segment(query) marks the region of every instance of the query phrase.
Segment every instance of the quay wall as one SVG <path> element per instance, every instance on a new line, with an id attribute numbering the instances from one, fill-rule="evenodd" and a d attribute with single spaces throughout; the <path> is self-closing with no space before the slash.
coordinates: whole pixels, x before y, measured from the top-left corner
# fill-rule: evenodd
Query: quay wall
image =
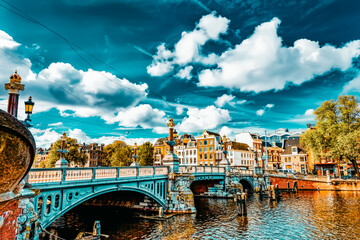
<path id="1" fill-rule="evenodd" d="M 278 177 L 270 176 L 270 179 L 271 185 L 278 185 L 279 189 L 284 190 L 284 189 L 288 189 L 288 185 L 292 189 L 294 185 L 294 182 L 297 182 L 298 188 L 300 190 L 320 190 L 343 191 L 360 191 L 360 181 L 352 180 L 329 180 L 331 181 L 318 180 L 302 179 L 287 177 Z"/>
<path id="2" fill-rule="evenodd" d="M 20 208 L 19 207 L 19 201 L 20 200 L 16 199 L 15 200 L 11 200 L 6 202 L 2 202 L 0 205 L 0 239 L 15 239 L 15 238 L 18 233 L 17 220 L 19 215 L 20 217 L 22 209 Z"/>

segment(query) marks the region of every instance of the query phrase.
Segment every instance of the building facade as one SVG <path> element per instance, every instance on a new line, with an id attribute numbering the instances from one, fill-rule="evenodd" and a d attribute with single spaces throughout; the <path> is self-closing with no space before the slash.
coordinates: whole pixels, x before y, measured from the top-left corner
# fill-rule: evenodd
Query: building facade
<path id="1" fill-rule="evenodd" d="M 217 166 L 222 159 L 222 153 L 221 138 L 219 134 L 204 130 L 204 131 L 201 136 L 197 137 L 196 136 L 197 150 L 197 163 L 198 165 L 207 166 Z"/>
<path id="2" fill-rule="evenodd" d="M 103 165 L 104 155 L 104 151 L 103 153 L 104 148 L 104 144 L 92 143 L 93 144 L 85 145 L 85 144 L 81 147 L 81 151 L 83 151 L 87 157 L 87 161 L 85 163 L 83 167 L 98 167 Z"/>
<path id="3" fill-rule="evenodd" d="M 194 139 L 189 141 L 188 141 L 185 143 L 183 143 L 174 147 L 175 154 L 179 157 L 179 165 L 186 166 L 196 166 L 197 164 L 197 151 L 196 140 Z"/>
<path id="4" fill-rule="evenodd" d="M 262 159 L 261 158 L 262 154 L 263 156 L 263 151 L 262 142 L 263 142 L 258 134 L 254 134 L 247 132 L 242 133 L 236 134 L 235 139 L 236 137 L 236 142 L 241 143 L 247 144 L 253 152 L 255 156 L 255 158 L 259 166 L 264 168 L 265 167 Z"/>
<path id="5" fill-rule="evenodd" d="M 226 141 L 224 145 L 226 146 L 227 154 L 226 156 L 232 166 L 239 167 L 245 169 L 254 169 L 254 168 L 256 164 L 255 154 L 247 144 L 235 142 L 233 141 Z"/>
<path id="6" fill-rule="evenodd" d="M 309 168 L 308 155 L 304 149 L 300 147 L 299 143 L 299 139 L 289 139 L 284 141 L 284 146 L 285 148 L 283 153 L 281 156 L 281 166 L 283 170 L 287 170 L 293 172 L 301 173 L 304 174 L 309 173 Z"/>

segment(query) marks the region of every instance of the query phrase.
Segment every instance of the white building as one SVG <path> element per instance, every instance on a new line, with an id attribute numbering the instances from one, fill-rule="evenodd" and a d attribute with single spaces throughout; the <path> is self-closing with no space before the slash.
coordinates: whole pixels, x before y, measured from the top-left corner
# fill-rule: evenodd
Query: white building
<path id="1" fill-rule="evenodd" d="M 229 141 L 227 141 L 226 144 L 227 154 L 227 158 L 232 166 L 240 167 L 246 169 L 252 169 L 254 168 L 256 164 L 255 155 L 254 153 L 247 144 Z"/>
<path id="2" fill-rule="evenodd" d="M 175 154 L 179 157 L 179 164 L 185 166 L 196 166 L 197 164 L 197 152 L 196 141 L 192 140 L 191 140 L 184 144 L 178 145 L 174 147 Z"/>

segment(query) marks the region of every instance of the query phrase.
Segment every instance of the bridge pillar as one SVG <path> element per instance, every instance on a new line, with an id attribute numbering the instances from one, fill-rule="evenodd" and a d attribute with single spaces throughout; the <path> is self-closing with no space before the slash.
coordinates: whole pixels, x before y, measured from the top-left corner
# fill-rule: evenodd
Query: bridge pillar
<path id="1" fill-rule="evenodd" d="M 14 239 L 18 240 L 27 239 L 37 239 L 37 235 L 36 231 L 38 222 L 37 216 L 32 201 L 35 193 L 23 187 L 30 187 L 25 185 L 27 174 L 33 162 L 35 154 L 35 143 L 33 137 L 28 129 L 18 120 L 4 111 L 0 110 L 0 239 Z"/>
<path id="2" fill-rule="evenodd" d="M 184 173 L 170 173 L 169 176 L 168 188 L 167 205 L 168 206 L 167 210 L 168 212 L 191 213 L 195 213 L 196 211 L 193 194 L 190 188 L 190 186 L 194 179 L 194 177 L 192 174 Z"/>

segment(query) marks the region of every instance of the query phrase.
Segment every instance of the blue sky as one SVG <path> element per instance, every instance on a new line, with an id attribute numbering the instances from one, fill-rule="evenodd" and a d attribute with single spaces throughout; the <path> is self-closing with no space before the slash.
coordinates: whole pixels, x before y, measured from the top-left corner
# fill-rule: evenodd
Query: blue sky
<path id="1" fill-rule="evenodd" d="M 182 1 L 176 0 L 143 1 L 139 0 L 41 1 L 0 1 L 0 80 L 3 85 L 16 68 L 23 79 L 25 91 L 21 93 L 20 118 L 24 118 L 22 103 L 30 94 L 35 102 L 32 131 L 39 146 L 46 147 L 65 131 L 82 142 L 100 142 L 109 143 L 117 139 L 125 140 L 130 144 L 158 138 L 167 135 L 166 123 L 169 116 L 174 118 L 178 132 L 185 132 L 197 135 L 205 128 L 231 136 L 244 130 L 261 133 L 283 127 L 291 129 L 305 128 L 306 122 L 314 123 L 313 111 L 325 100 L 334 99 L 341 94 L 359 94 L 360 84 L 359 70 L 360 40 L 360 28 L 356 27 L 360 19 L 358 1 L 280 1 L 243 0 L 239 1 L 203 0 Z M 0 91 L 0 109 L 6 109 L 7 93 L 1 86 Z"/>

